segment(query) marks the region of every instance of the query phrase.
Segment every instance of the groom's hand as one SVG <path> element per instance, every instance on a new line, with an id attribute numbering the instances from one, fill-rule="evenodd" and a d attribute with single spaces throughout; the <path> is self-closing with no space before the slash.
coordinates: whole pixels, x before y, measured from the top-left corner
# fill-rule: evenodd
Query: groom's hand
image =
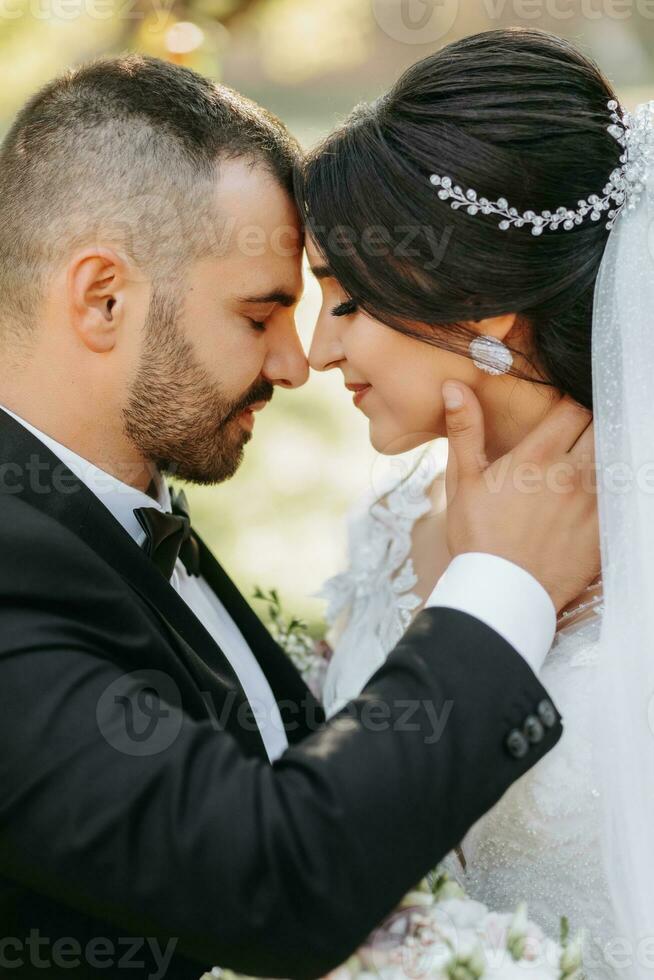
<path id="1" fill-rule="evenodd" d="M 568 397 L 562 398 L 539 424 L 517 447 L 489 465 L 485 451 L 484 422 L 481 406 L 471 389 L 459 382 L 446 382 L 443 388 L 446 413 L 449 449 L 446 483 L 448 506 L 448 547 L 452 557 L 469 551 L 496 554 L 526 569 L 545 587 L 558 611 L 579 595 L 600 571 L 600 557 L 592 414 Z"/>

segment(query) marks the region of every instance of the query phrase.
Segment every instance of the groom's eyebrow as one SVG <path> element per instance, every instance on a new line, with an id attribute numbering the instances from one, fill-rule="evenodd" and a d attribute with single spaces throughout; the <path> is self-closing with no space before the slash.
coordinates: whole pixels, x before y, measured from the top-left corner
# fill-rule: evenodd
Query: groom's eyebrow
<path id="1" fill-rule="evenodd" d="M 298 301 L 298 297 L 292 293 L 282 289 L 256 296 L 242 297 L 238 301 L 245 303 L 264 305 L 273 303 L 281 305 L 283 307 L 293 307 Z"/>

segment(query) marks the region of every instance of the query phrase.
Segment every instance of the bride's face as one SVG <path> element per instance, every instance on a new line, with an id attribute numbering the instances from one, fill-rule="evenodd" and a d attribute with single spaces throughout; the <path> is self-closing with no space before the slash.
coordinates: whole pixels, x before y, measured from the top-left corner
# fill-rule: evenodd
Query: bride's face
<path id="1" fill-rule="evenodd" d="M 368 417 L 371 443 L 378 452 L 390 455 L 406 451 L 446 433 L 441 387 L 445 380 L 459 380 L 476 389 L 481 382 L 480 373 L 469 358 L 408 337 L 373 319 L 350 303 L 338 281 L 332 276 L 314 242 L 308 238 L 306 247 L 310 265 L 319 280 L 322 292 L 322 305 L 317 322 L 309 356 L 310 366 L 316 370 L 341 369 L 346 386 L 356 386 L 360 392 L 353 392 L 355 406 Z"/>

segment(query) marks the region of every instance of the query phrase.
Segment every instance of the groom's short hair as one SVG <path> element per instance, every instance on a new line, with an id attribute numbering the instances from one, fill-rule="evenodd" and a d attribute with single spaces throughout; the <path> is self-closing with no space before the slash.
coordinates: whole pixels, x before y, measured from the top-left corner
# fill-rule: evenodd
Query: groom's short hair
<path id="1" fill-rule="evenodd" d="M 73 248 L 90 244 L 119 244 L 157 286 L 180 281 L 188 262 L 225 246 L 225 232 L 212 206 L 217 163 L 226 158 L 244 158 L 263 165 L 291 195 L 294 171 L 300 156 L 299 146 L 280 120 L 245 97 L 186 68 L 146 56 L 130 55 L 97 60 L 70 70 L 42 87 L 19 112 L 0 149 L 0 316 L 5 340 L 12 327 L 29 328 L 34 324 L 45 283 L 55 264 L 63 262 Z"/>

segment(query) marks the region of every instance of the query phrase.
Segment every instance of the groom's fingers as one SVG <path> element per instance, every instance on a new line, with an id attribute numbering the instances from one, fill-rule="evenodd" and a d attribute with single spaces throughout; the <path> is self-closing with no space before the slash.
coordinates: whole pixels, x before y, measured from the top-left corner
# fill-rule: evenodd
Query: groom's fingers
<path id="1" fill-rule="evenodd" d="M 488 465 L 485 453 L 485 438 L 483 413 L 478 400 L 470 388 L 459 382 L 449 382 L 444 382 L 442 391 L 445 408 L 449 454 L 448 470 L 454 470 L 458 479 L 480 474 Z"/>
<path id="2" fill-rule="evenodd" d="M 580 405 L 569 396 L 563 396 L 516 448 L 516 452 L 527 461 L 536 462 L 567 453 L 576 445 L 592 421 L 592 413 Z"/>

